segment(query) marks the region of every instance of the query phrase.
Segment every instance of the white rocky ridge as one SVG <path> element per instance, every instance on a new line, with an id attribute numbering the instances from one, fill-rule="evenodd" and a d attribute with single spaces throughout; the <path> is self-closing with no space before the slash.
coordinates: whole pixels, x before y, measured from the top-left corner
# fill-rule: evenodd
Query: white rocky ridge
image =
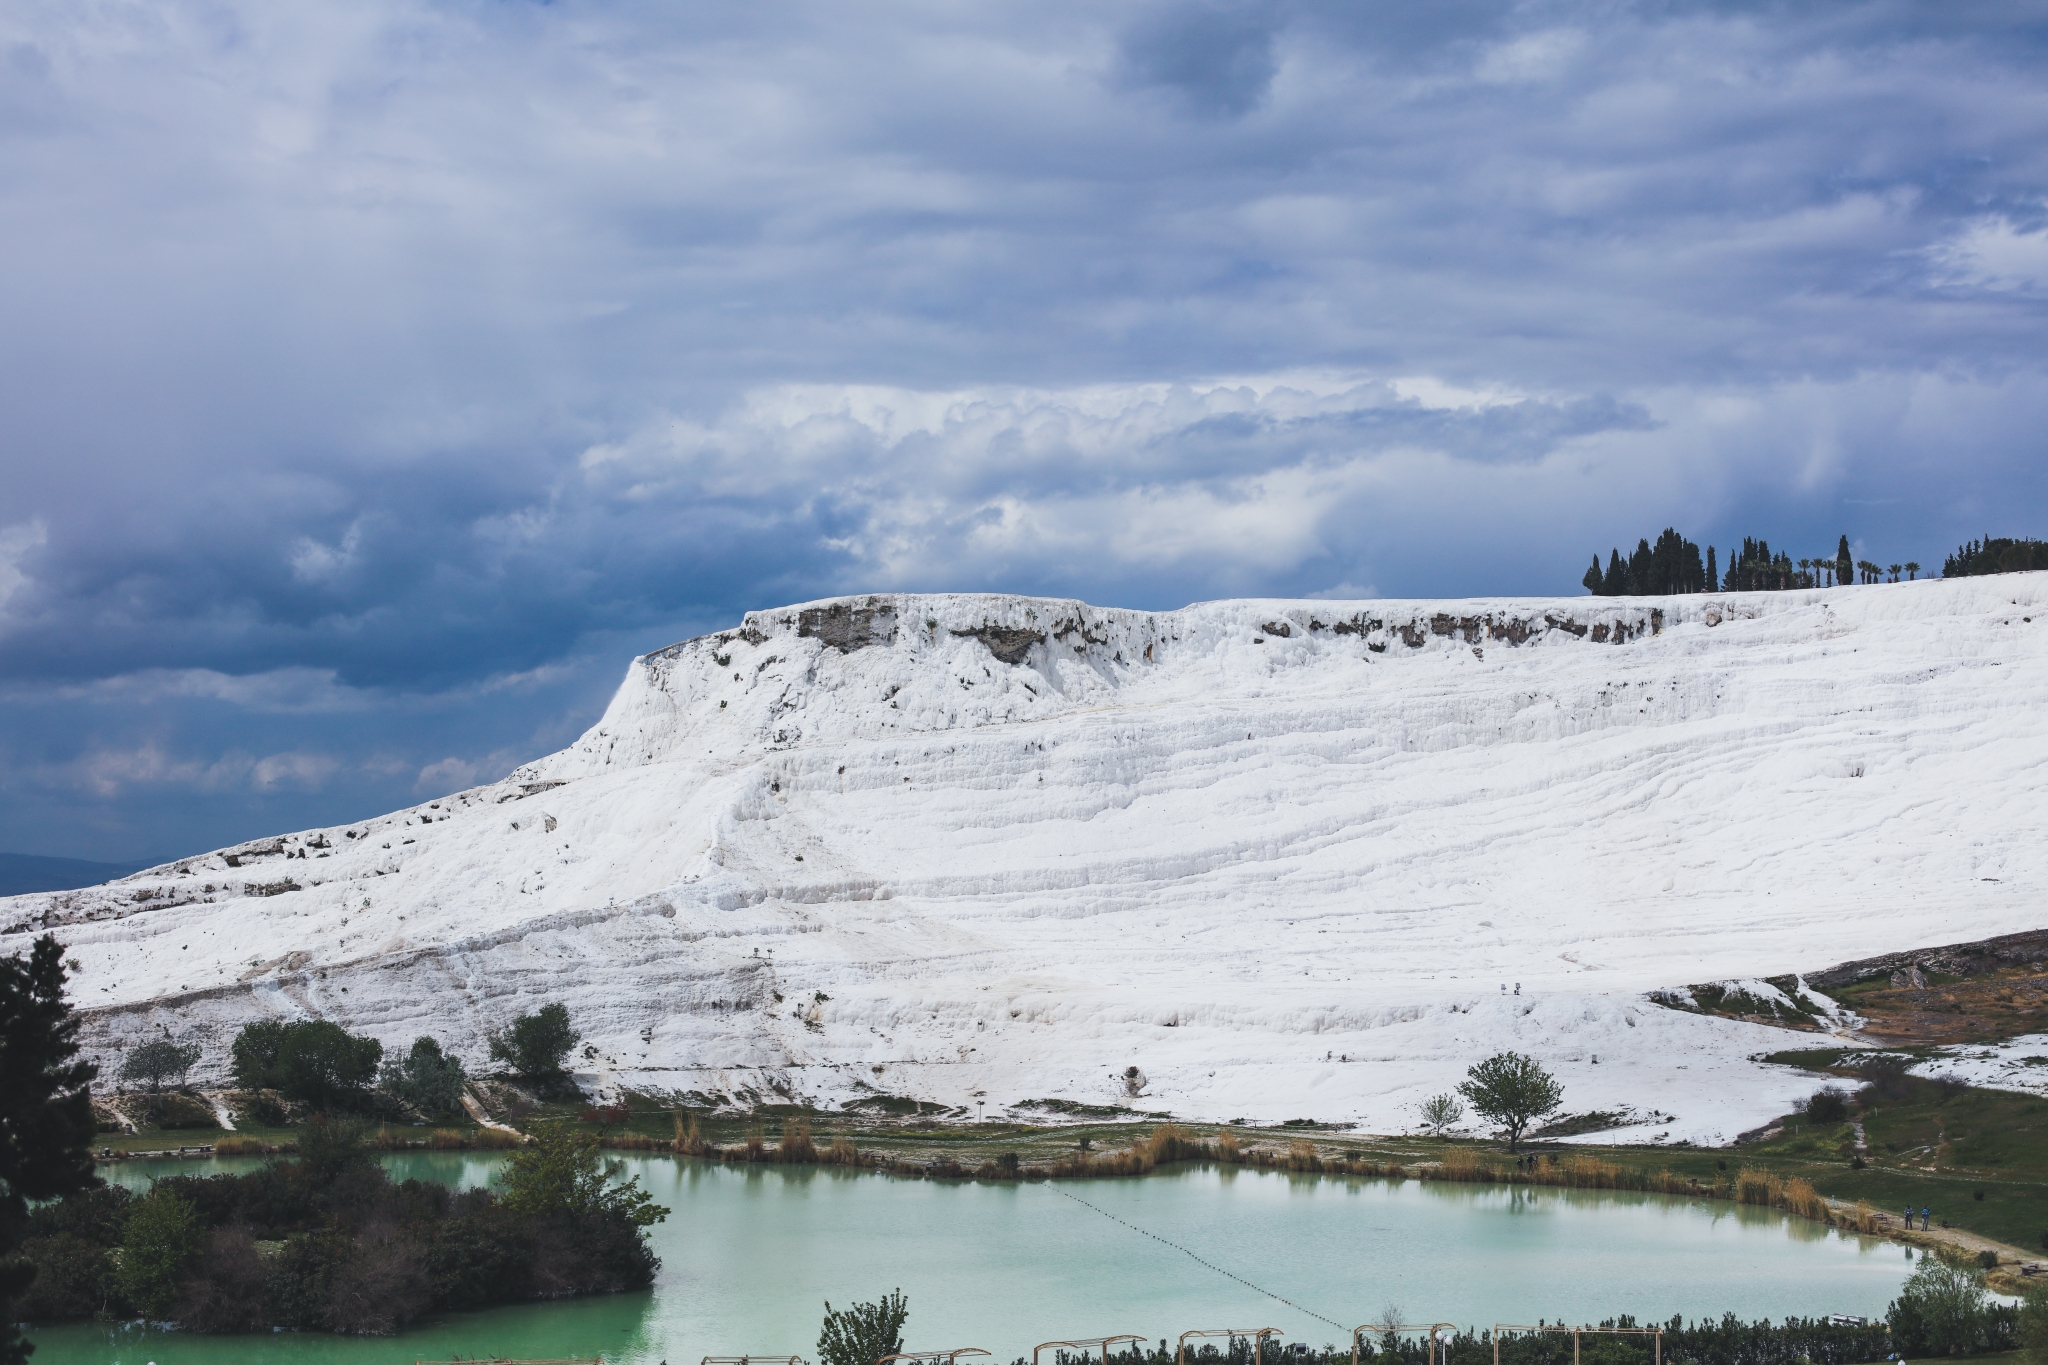
<path id="1" fill-rule="evenodd" d="M 1313 1118 L 1396 1132 L 1476 1059 L 1507 1046 L 1533 1053 L 1560 1075 L 1570 1110 L 1627 1113 L 1641 1122 L 1607 1138 L 1726 1140 L 1782 1111 L 1814 1081 L 1750 1059 L 1813 1037 L 1654 1004 L 1651 990 L 1775 976 L 1884 952 L 2042 927 L 2038 896 L 2048 845 L 2048 574 L 1770 594 L 1429 602 L 1226 601 L 1153 614 L 1013 596 L 881 595 L 752 613 L 741 627 L 636 659 L 602 721 L 573 745 L 494 784 L 355 824 L 281 836 L 154 869 L 106 887 L 0 901 L 0 953 L 51 926 L 84 966 L 75 986 L 100 1056 L 162 1029 L 203 1043 L 203 1069 L 220 1075 L 234 1028 L 262 1016 L 329 1017 L 398 1047 L 431 1032 L 480 1065 L 484 1033 L 546 1000 L 562 1000 L 591 1041 L 584 1080 L 742 1102 L 802 1097 L 828 1106 L 886 1095 L 1051 1115 L 1061 1103 L 1123 1104 L 1199 1120 Z"/>

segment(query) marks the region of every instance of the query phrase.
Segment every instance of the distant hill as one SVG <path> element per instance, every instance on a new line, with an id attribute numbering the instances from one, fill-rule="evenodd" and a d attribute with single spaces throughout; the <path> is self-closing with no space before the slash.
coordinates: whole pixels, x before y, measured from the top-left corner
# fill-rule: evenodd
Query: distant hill
<path id="1" fill-rule="evenodd" d="M 95 885 L 133 873 L 153 865 L 147 862 L 110 863 L 55 857 L 5 853 L 0 853 L 0 896 L 73 889 Z"/>

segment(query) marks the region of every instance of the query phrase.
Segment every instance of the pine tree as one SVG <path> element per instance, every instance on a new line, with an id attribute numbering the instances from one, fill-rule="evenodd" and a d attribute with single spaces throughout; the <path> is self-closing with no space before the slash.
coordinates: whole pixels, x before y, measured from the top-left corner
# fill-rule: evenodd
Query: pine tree
<path id="1" fill-rule="evenodd" d="M 1838 584 L 1850 584 L 1854 582 L 1854 563 L 1846 536 L 1844 533 L 1839 539 L 1835 565 L 1836 580 Z"/>

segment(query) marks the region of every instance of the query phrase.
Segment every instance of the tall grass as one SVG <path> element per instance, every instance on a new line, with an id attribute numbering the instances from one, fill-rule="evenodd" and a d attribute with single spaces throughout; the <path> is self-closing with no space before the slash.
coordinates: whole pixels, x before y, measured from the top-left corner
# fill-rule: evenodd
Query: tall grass
<path id="1" fill-rule="evenodd" d="M 817 1162 L 819 1154 L 812 1138 L 809 1120 L 798 1116 L 785 1123 L 775 1153 L 775 1160 L 782 1163 L 799 1164 L 813 1164 Z"/>

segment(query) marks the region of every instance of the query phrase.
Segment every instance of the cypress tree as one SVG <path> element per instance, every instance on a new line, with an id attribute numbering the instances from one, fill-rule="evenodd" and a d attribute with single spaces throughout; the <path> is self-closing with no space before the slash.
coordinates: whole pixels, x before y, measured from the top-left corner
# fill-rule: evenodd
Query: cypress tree
<path id="1" fill-rule="evenodd" d="M 1855 582 L 1855 566 L 1845 533 L 1839 538 L 1835 567 L 1837 584 L 1851 584 Z"/>
<path id="2" fill-rule="evenodd" d="M 1627 571 L 1618 553 L 1618 549 L 1613 549 L 1604 580 L 1604 595 L 1615 596 L 1625 595 L 1628 591 Z"/>
<path id="3" fill-rule="evenodd" d="M 1710 545 L 1707 550 L 1705 573 L 1705 581 L 1709 591 L 1719 587 L 1716 563 L 1716 552 L 1714 547 Z"/>
<path id="4" fill-rule="evenodd" d="M 1603 595 L 1603 579 L 1600 565 L 1596 552 L 1593 557 L 1591 565 L 1582 579 L 1582 583 L 1592 595 Z"/>

